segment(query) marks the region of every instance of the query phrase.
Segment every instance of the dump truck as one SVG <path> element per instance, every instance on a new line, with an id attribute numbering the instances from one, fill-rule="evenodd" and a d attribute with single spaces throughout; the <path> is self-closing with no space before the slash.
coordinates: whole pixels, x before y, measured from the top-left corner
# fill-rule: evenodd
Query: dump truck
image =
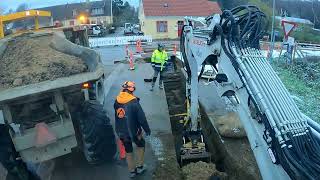
<path id="1" fill-rule="evenodd" d="M 23 179 L 25 168 L 24 162 L 29 163 L 38 163 L 46 161 L 71 153 L 74 148 L 80 149 L 89 163 L 94 164 L 98 164 L 113 159 L 117 150 L 116 147 L 114 131 L 103 107 L 104 101 L 104 84 L 105 78 L 104 69 L 98 53 L 91 49 L 70 42 L 63 31 L 50 31 L 46 30 L 45 32 L 36 32 L 24 34 L 23 37 L 33 39 L 47 37 L 51 40 L 49 43 L 50 47 L 59 52 L 80 58 L 86 69 L 84 72 L 28 84 L 14 83 L 0 89 L 0 161 L 5 168 L 11 173 Z M 17 40 L 16 37 L 6 37 L 0 41 L 0 59 L 5 54 L 9 44 Z M 66 33 L 69 39 L 75 39 L 71 37 L 72 33 Z M 80 38 L 84 40 L 87 38 Z"/>

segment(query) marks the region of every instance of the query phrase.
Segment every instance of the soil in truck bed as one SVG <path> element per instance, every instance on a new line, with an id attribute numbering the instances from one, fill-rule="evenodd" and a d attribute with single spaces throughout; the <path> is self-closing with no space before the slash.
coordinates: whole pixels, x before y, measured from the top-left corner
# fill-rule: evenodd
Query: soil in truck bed
<path id="1" fill-rule="evenodd" d="M 51 40 L 53 37 L 52 35 L 48 35 L 35 37 L 31 37 L 27 35 L 22 35 L 14 38 L 10 40 L 7 47 L 2 56 L 0 54 L 0 90 L 14 87 L 36 83 L 43 81 L 49 80 L 53 80 L 61 77 L 65 77 L 87 71 L 87 67 L 81 59 L 77 57 L 60 52 L 52 48 L 50 45 Z"/>

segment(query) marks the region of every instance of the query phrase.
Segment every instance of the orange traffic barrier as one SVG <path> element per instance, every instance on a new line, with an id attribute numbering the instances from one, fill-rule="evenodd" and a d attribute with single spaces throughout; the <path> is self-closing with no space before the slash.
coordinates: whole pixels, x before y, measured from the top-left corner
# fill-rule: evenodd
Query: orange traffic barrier
<path id="1" fill-rule="evenodd" d="M 133 55 L 132 51 L 130 51 L 130 56 L 129 60 L 130 66 L 130 70 L 134 70 L 135 69 L 134 64 L 133 60 L 134 62 Z"/>
<path id="2" fill-rule="evenodd" d="M 126 153 L 124 145 L 120 139 L 118 139 L 117 144 L 118 144 L 119 152 L 119 158 L 121 159 L 125 159 L 126 157 Z"/>

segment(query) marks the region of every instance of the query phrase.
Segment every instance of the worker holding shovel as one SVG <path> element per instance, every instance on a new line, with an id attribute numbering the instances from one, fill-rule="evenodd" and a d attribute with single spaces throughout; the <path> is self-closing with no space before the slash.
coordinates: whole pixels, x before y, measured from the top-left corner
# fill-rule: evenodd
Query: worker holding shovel
<path id="1" fill-rule="evenodd" d="M 153 53 L 151 59 L 151 63 L 154 70 L 154 73 L 152 81 L 152 86 L 150 90 L 153 91 L 157 77 L 160 73 L 159 82 L 159 88 L 162 89 L 163 89 L 163 73 L 165 69 L 167 61 L 168 61 L 168 57 L 167 53 L 164 49 L 164 45 L 160 43 L 159 42 L 158 47 Z"/>

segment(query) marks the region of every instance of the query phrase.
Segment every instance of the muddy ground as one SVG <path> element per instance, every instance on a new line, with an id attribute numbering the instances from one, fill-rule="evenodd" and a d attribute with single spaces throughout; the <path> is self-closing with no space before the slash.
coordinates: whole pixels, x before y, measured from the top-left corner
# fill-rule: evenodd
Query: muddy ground
<path id="1" fill-rule="evenodd" d="M 180 168 L 177 162 L 176 153 L 174 149 L 170 148 L 175 146 L 174 143 L 174 139 L 172 135 L 170 134 L 165 134 L 157 136 L 160 137 L 161 141 L 163 144 L 163 148 L 162 152 L 163 154 L 160 158 L 155 151 L 156 156 L 158 156 L 158 162 L 155 170 L 153 175 L 153 179 L 156 180 L 181 180 L 182 178 L 182 173 Z"/>
<path id="2" fill-rule="evenodd" d="M 177 162 L 176 153 L 175 149 L 170 148 L 175 146 L 174 141 L 174 137 L 170 134 L 159 134 L 157 135 L 160 139 L 162 144 L 160 150 L 159 147 L 153 147 L 158 145 L 151 145 L 153 144 L 158 144 L 154 142 L 150 144 L 154 150 L 158 149 L 162 152 L 160 156 L 156 151 L 155 154 L 158 158 L 157 164 L 152 179 L 157 180 L 207 180 L 211 178 L 220 178 L 220 180 L 224 180 L 228 179 L 227 173 L 220 172 L 217 170 L 215 164 L 211 163 L 208 163 L 200 161 L 195 163 L 191 163 L 184 166 L 180 168 Z"/>
<path id="3" fill-rule="evenodd" d="M 29 37 L 29 36 L 25 34 L 14 38 L 10 40 L 6 49 L 2 55 L 0 53 L 0 89 L 4 89 L 18 86 L 31 84 L 36 83 L 47 80 L 53 80 L 61 77 L 65 77 L 87 71 L 87 68 L 83 61 L 79 58 L 71 55 L 65 54 L 54 49 L 50 45 L 51 40 L 52 36 Z"/>
<path id="4" fill-rule="evenodd" d="M 211 163 L 208 163 L 200 161 L 199 162 L 193 163 L 191 163 L 187 165 L 182 168 L 183 178 L 186 180 L 192 180 L 205 179 L 203 180 L 214 179 L 224 180 L 228 179 L 228 177 L 226 173 L 220 172 L 216 169 L 216 165 Z"/>

